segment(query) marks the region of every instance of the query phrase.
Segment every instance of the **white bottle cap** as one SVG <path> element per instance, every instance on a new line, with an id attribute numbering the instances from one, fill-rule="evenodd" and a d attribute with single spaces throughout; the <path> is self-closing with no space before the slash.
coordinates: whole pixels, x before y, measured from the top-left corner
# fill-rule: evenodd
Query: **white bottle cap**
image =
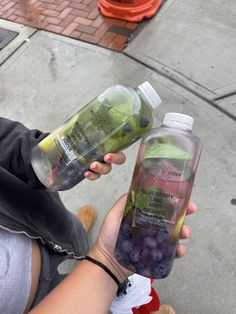
<path id="1" fill-rule="evenodd" d="M 170 127 L 178 127 L 182 129 L 188 129 L 192 130 L 193 123 L 194 119 L 191 116 L 179 113 L 166 113 L 163 122 L 163 124 Z"/>
<path id="2" fill-rule="evenodd" d="M 155 90 L 152 86 L 148 81 L 145 81 L 145 82 L 138 86 L 139 91 L 141 92 L 148 102 L 152 107 L 154 110 L 159 104 L 160 106 L 161 100 L 159 96 Z"/>

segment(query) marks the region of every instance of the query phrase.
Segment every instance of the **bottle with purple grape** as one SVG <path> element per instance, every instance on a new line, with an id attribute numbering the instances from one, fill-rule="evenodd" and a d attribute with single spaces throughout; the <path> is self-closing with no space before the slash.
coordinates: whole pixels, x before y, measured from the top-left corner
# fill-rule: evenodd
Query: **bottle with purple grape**
<path id="1" fill-rule="evenodd" d="M 167 277 L 171 271 L 179 239 L 180 231 L 184 221 L 202 148 L 202 143 L 192 132 L 193 118 L 187 115 L 176 113 L 167 113 L 160 128 L 152 129 L 143 137 L 140 147 L 126 205 L 115 249 L 115 256 L 117 260 L 121 265 L 130 270 L 143 276 L 158 279 Z"/>
<path id="2" fill-rule="evenodd" d="M 68 190 L 84 179 L 84 172 L 89 170 L 90 164 L 96 160 L 102 162 L 104 155 L 110 152 L 115 153 L 126 148 L 144 135 L 147 131 L 151 129 L 153 121 L 153 111 L 161 102 L 159 96 L 149 82 L 144 82 L 135 89 L 127 85 L 116 85 L 109 88 L 90 102 L 62 125 L 33 148 L 31 162 L 34 170 L 40 181 L 48 188 L 55 191 L 62 190 Z"/>

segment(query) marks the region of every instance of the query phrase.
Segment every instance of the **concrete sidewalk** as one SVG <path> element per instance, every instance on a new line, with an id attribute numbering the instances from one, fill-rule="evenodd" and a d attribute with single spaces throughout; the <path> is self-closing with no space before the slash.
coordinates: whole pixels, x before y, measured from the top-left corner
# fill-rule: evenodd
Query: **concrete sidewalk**
<path id="1" fill-rule="evenodd" d="M 192 198 L 198 205 L 200 211 L 193 217 L 187 218 L 187 222 L 192 226 L 194 236 L 187 242 L 188 252 L 186 257 L 175 262 L 171 275 L 166 279 L 155 283 L 163 303 L 170 303 L 175 307 L 178 314 L 229 314 L 236 313 L 235 293 L 236 289 L 235 244 L 236 206 L 231 204 L 231 200 L 236 197 L 235 185 L 236 173 L 236 142 L 235 138 L 236 102 L 236 44 L 234 11 L 236 13 L 236 5 L 230 0 L 230 7 L 216 1 L 168 0 L 159 12 L 122 54 L 116 53 L 61 36 L 39 31 L 33 34 L 0 68 L 0 115 L 21 121 L 29 127 L 50 131 L 62 123 L 64 119 L 79 109 L 91 99 L 107 87 L 118 82 L 125 82 L 134 86 L 145 80 L 149 80 L 158 91 L 162 99 L 162 103 L 155 116 L 155 125 L 159 125 L 165 113 L 169 111 L 181 112 L 192 115 L 195 119 L 194 133 L 202 139 L 204 148 L 195 183 Z M 126 150 L 127 160 L 125 165 L 114 168 L 112 173 L 94 182 L 84 181 L 72 190 L 61 193 L 66 206 L 73 211 L 89 202 L 98 209 L 98 220 L 90 236 L 91 244 L 95 239 L 100 225 L 107 211 L 120 195 L 128 190 L 139 144 L 137 143 Z"/>

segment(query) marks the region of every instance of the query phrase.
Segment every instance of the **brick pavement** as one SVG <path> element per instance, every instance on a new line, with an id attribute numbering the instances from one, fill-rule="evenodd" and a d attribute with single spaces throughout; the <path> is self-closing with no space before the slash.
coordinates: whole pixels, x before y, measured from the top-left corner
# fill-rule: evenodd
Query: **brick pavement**
<path id="1" fill-rule="evenodd" d="M 142 24 L 133 23 L 104 17 L 100 14 L 97 5 L 97 0 L 0 0 L 0 18 L 5 19 L 44 30 L 56 33 L 84 41 L 111 49 L 117 51 L 122 51 Z"/>

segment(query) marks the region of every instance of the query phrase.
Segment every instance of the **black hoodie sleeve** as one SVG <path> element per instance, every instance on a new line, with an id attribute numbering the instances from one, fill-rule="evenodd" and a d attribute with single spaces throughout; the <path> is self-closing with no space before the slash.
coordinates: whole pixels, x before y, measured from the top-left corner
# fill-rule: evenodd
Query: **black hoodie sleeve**
<path id="1" fill-rule="evenodd" d="M 31 154 L 32 148 L 40 142 L 44 138 L 49 134 L 47 133 L 43 133 L 38 130 L 28 130 L 25 126 L 18 122 L 9 120 L 5 118 L 0 118 L 0 168 L 3 168 L 8 171 L 15 176 L 26 183 L 35 188 L 45 188 L 38 179 L 35 174 L 31 165 Z"/>

